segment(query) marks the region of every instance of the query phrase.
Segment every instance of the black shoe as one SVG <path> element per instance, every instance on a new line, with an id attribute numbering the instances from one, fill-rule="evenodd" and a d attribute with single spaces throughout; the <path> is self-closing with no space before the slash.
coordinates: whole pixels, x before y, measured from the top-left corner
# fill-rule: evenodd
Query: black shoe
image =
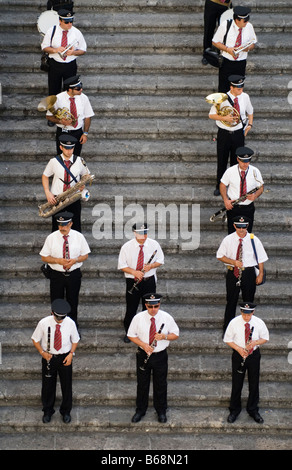
<path id="1" fill-rule="evenodd" d="M 137 412 L 133 415 L 133 416 L 131 420 L 134 423 L 136 423 L 140 421 L 141 419 L 145 414 L 144 414 Z"/>
<path id="2" fill-rule="evenodd" d="M 51 420 L 51 415 L 49 414 L 44 414 L 42 420 L 43 423 L 49 423 Z"/>
<path id="3" fill-rule="evenodd" d="M 264 420 L 258 412 L 253 413 L 255 414 L 250 414 L 250 415 L 256 422 L 260 424 L 264 423 Z"/>
<path id="4" fill-rule="evenodd" d="M 56 126 L 55 125 L 55 123 L 51 121 L 47 121 L 47 125 L 50 127 Z"/>
<path id="5" fill-rule="evenodd" d="M 129 343 L 132 341 L 127 337 L 129 336 L 125 335 L 123 340 L 125 343 Z"/>
<path id="6" fill-rule="evenodd" d="M 204 56 L 202 59 L 202 64 L 204 65 L 208 65 L 208 62 L 206 58 Z"/>
<path id="7" fill-rule="evenodd" d="M 236 420 L 238 415 L 234 414 L 236 413 L 231 412 L 228 417 L 227 420 L 228 423 L 234 423 Z"/>
<path id="8" fill-rule="evenodd" d="M 158 416 L 158 421 L 162 423 L 166 423 L 167 422 L 167 418 L 165 413 L 159 413 Z"/>
<path id="9" fill-rule="evenodd" d="M 67 424 L 71 422 L 71 418 L 70 414 L 64 414 L 63 417 L 63 422 Z"/>
<path id="10" fill-rule="evenodd" d="M 219 196 L 220 194 L 220 190 L 217 188 L 215 189 L 213 194 L 215 195 L 213 196 Z"/>

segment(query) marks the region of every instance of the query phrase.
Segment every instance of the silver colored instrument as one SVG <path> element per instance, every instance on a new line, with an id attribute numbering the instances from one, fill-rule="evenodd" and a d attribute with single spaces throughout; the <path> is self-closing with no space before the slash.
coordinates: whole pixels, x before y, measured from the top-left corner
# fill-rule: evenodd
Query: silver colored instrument
<path id="1" fill-rule="evenodd" d="M 72 43 L 67 46 L 63 52 L 58 52 L 59 55 L 63 60 L 66 55 L 66 52 L 74 46 L 78 41 L 77 38 L 76 40 L 72 42 Z"/>
<path id="2" fill-rule="evenodd" d="M 238 47 L 233 49 L 234 50 L 234 54 L 237 55 L 245 49 L 253 44 L 257 43 L 256 42 L 256 39 L 254 38 L 255 39 L 251 40 L 244 44 Z"/>

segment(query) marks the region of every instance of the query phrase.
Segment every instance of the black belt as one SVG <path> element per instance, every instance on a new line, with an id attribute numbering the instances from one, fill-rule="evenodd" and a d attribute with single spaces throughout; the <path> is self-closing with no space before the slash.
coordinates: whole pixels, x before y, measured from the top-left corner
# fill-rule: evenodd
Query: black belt
<path id="1" fill-rule="evenodd" d="M 222 131 L 229 134 L 233 134 L 240 131 L 242 132 L 243 128 L 241 126 L 241 128 L 234 131 L 224 129 L 220 127 L 219 126 L 220 131 Z"/>
<path id="2" fill-rule="evenodd" d="M 158 355 L 165 352 L 166 348 L 162 350 L 157 352 L 152 352 L 151 355 L 153 354 Z M 148 356 L 146 352 L 140 347 L 139 346 L 137 351 L 138 353 L 142 352 L 147 356 Z"/>

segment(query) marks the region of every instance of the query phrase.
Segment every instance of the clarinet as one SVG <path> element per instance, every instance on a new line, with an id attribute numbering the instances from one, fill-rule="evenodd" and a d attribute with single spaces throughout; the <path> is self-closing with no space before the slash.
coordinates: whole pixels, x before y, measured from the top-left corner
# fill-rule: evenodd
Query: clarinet
<path id="1" fill-rule="evenodd" d="M 241 374 L 244 373 L 244 367 L 246 358 L 243 358 L 239 368 L 237 371 L 237 372 Z M 249 344 L 252 338 L 252 334 L 253 334 L 254 327 L 252 327 L 248 338 L 247 344 Z"/>
<path id="2" fill-rule="evenodd" d="M 149 359 L 151 355 L 152 354 L 148 355 L 147 356 L 145 360 L 144 359 L 144 363 L 141 367 L 140 365 L 140 369 L 144 371 L 146 370 L 146 366 Z M 150 346 L 154 348 L 157 344 L 157 340 L 154 339 Z M 162 324 L 158 332 L 159 335 L 161 333 L 164 326 L 164 324 Z"/>
<path id="3" fill-rule="evenodd" d="M 129 295 L 130 294 L 133 294 L 133 291 L 134 289 L 138 290 L 137 287 L 137 286 L 141 281 L 142 280 L 137 279 L 130 290 L 128 290 Z M 146 264 L 150 264 L 157 252 L 157 250 L 155 250 L 151 256 Z M 144 274 L 144 271 L 145 273 L 144 268 L 140 271 L 143 272 Z"/>
<path id="4" fill-rule="evenodd" d="M 50 346 L 51 332 L 51 328 L 52 327 L 48 326 L 47 341 L 47 351 L 49 354 L 50 350 Z M 48 360 L 47 363 L 47 372 L 45 376 L 45 377 L 49 378 L 53 376 L 51 376 L 50 367 L 50 360 Z"/>
<path id="5" fill-rule="evenodd" d="M 234 200 L 232 204 L 233 207 L 237 205 L 241 202 L 245 200 L 247 195 L 249 195 L 255 193 L 261 187 L 256 187 L 238 198 L 239 199 Z M 215 213 L 210 217 L 210 221 L 212 222 L 216 219 L 220 217 L 223 217 L 227 211 L 228 210 L 224 207 Z"/>

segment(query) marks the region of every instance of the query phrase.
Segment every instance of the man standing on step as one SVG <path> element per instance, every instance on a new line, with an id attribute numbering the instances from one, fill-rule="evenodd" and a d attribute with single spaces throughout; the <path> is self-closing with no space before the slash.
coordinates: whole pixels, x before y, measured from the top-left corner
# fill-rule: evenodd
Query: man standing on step
<path id="1" fill-rule="evenodd" d="M 260 240 L 252 234 L 249 234 L 247 230 L 249 223 L 248 217 L 238 216 L 233 219 L 235 231 L 224 238 L 218 248 L 216 256 L 218 260 L 225 264 L 227 268 L 226 281 L 226 297 L 227 301 L 224 318 L 223 331 L 225 331 L 230 321 L 234 318 L 240 291 L 241 291 L 243 302 L 253 302 L 256 290 L 256 286 L 263 282 L 264 272 L 264 264 L 268 259 L 266 252 Z M 255 249 L 253 245 L 252 239 L 254 240 Z M 254 268 L 258 266 L 257 270 Z"/>
<path id="2" fill-rule="evenodd" d="M 222 14 L 228 10 L 231 6 L 231 0 L 205 0 L 204 15 L 204 29 L 203 48 L 204 52 L 207 48 L 212 48 L 212 39 L 214 35 L 215 30 Z M 202 62 L 204 66 L 209 63 L 203 54 Z"/>
<path id="3" fill-rule="evenodd" d="M 218 91 L 226 94 L 229 89 L 229 85 L 228 76 L 235 74 L 246 76 L 246 65 L 248 53 L 253 50 L 257 41 L 256 35 L 253 27 L 249 20 L 249 15 L 251 10 L 249 7 L 237 6 L 233 10 L 234 12 L 233 19 L 224 44 L 224 37 L 227 30 L 228 20 L 222 22 L 218 28 L 213 38 L 213 46 L 222 51 L 223 62 L 219 70 L 219 78 Z M 244 48 L 240 52 L 236 53 L 236 49 L 240 48 Z"/>
<path id="4" fill-rule="evenodd" d="M 259 346 L 265 344 L 269 339 L 269 332 L 263 320 L 254 315 L 256 305 L 252 303 L 249 302 L 240 304 L 241 315 L 234 318 L 229 324 L 225 333 L 223 340 L 226 343 L 233 349 L 232 360 L 232 389 L 229 409 L 230 413 L 227 420 L 229 423 L 233 423 L 237 418 L 241 410 L 241 394 L 246 370 L 248 371 L 249 393 L 246 408 L 249 415 L 258 423 L 262 424 L 264 421 L 259 412 L 258 404 L 259 402 L 259 386 L 260 358 L 261 358 Z"/>
<path id="5" fill-rule="evenodd" d="M 51 302 L 58 298 L 66 298 L 70 305 L 71 309 L 70 316 L 75 322 L 78 329 L 78 323 L 77 314 L 82 275 L 81 271 L 81 267 L 84 261 L 87 260 L 90 249 L 84 236 L 79 232 L 71 229 L 73 213 L 65 211 L 56 215 L 58 226 L 58 230 L 50 234 L 46 239 L 40 253 L 43 262 L 48 264 L 50 275 L 50 292 Z"/>
<path id="6" fill-rule="evenodd" d="M 60 412 L 65 423 L 69 423 L 71 419 L 70 413 L 72 408 L 72 360 L 80 338 L 75 323 L 67 316 L 70 312 L 70 305 L 66 300 L 60 299 L 55 299 L 52 303 L 51 308 L 52 314 L 40 320 L 31 338 L 36 349 L 42 357 L 42 389 L 43 419 L 43 423 L 49 423 L 55 411 L 54 408 L 56 394 L 57 374 L 59 375 L 62 395 L 62 402 L 60 406 Z"/>
<path id="7" fill-rule="evenodd" d="M 263 193 L 264 185 L 262 176 L 259 170 L 250 164 L 253 153 L 253 150 L 247 147 L 240 147 L 236 149 L 237 165 L 234 165 L 226 170 L 221 179 L 220 186 L 220 192 L 227 212 L 228 234 L 234 232 L 233 218 L 239 215 L 243 215 L 249 218 L 248 232 L 252 232 L 255 209 L 254 201 Z M 239 203 L 233 206 L 234 201 L 242 197 L 244 198 Z M 251 191 L 255 191 L 245 197 L 242 196 Z"/>
<path id="8" fill-rule="evenodd" d="M 154 293 L 148 293 L 143 297 L 146 305 L 146 309 L 135 316 L 131 323 L 127 334 L 131 341 L 138 346 L 136 358 L 137 384 L 136 410 L 131 422 L 138 423 L 147 411 L 151 374 L 153 371 L 153 404 L 158 416 L 158 421 L 162 423 L 167 423 L 166 411 L 167 409 L 167 383 L 168 361 L 167 348 L 170 341 L 178 340 L 179 334 L 179 329 L 172 316 L 160 309 L 161 295 Z"/>
<path id="9" fill-rule="evenodd" d="M 56 123 L 57 127 L 56 132 L 56 150 L 58 155 L 60 153 L 59 140 L 60 135 L 65 133 L 76 138 L 77 140 L 75 147 L 75 155 L 80 156 L 81 154 L 83 144 L 87 142 L 89 130 L 91 123 L 91 119 L 94 115 L 89 99 L 86 94 L 83 93 L 82 83 L 79 76 L 73 76 L 64 81 L 64 88 L 65 90 L 57 95 L 57 100 L 54 105 L 55 109 L 59 109 L 63 110 L 65 108 L 70 111 L 70 115 L 67 114 L 63 115 L 59 118 L 52 114 L 52 112 L 48 110 L 46 114 L 46 117 L 49 122 Z"/>
<path id="10" fill-rule="evenodd" d="M 77 64 L 76 57 L 86 54 L 87 46 L 85 40 L 82 34 L 77 28 L 73 26 L 74 13 L 65 9 L 58 10 L 59 20 L 59 25 L 50 27 L 47 31 L 43 39 L 41 46 L 42 51 L 49 53 L 49 62 L 48 83 L 49 95 L 56 95 L 62 91 L 63 81 L 77 74 Z M 70 46 L 71 46 L 63 56 L 60 55 Z"/>
<path id="11" fill-rule="evenodd" d="M 126 313 L 124 319 L 124 325 L 125 331 L 127 334 L 128 329 L 133 318 L 136 314 L 141 298 L 143 310 L 145 310 L 145 303 L 143 299 L 143 295 L 150 291 L 155 293 L 157 277 L 156 272 L 158 267 L 164 264 L 164 255 L 159 243 L 152 239 L 148 238 L 148 225 L 145 223 L 141 224 L 134 224 L 132 228 L 134 234 L 134 238 L 125 243 L 121 248 L 118 260 L 118 269 L 124 272 L 126 283 Z M 125 333 L 124 342 L 127 343 L 131 342 Z"/>
<path id="12" fill-rule="evenodd" d="M 244 146 L 246 136 L 252 128 L 253 122 L 253 107 L 249 95 L 243 91 L 245 77 L 238 75 L 232 75 L 228 77 L 230 85 L 230 89 L 227 94 L 227 99 L 217 106 L 213 105 L 209 113 L 209 118 L 215 121 L 218 128 L 217 135 L 217 172 L 216 187 L 214 193 L 215 196 L 219 196 L 220 192 L 219 187 L 221 178 L 227 168 L 229 158 L 231 167 L 237 163 L 236 156 L 236 148 Z M 232 114 L 224 115 L 220 114 L 221 109 L 226 107 L 233 108 L 237 111 L 236 118 Z M 217 107 L 220 106 L 219 113 Z"/>
<path id="13" fill-rule="evenodd" d="M 42 183 L 47 200 L 52 206 L 56 203 L 56 196 L 60 195 L 64 192 L 73 187 L 76 183 L 80 181 L 81 177 L 90 173 L 84 159 L 75 154 L 75 146 L 77 142 L 76 138 L 65 133 L 59 136 L 59 146 L 61 154 L 49 160 L 48 164 L 47 164 L 42 176 Z M 81 200 L 79 199 L 66 207 L 66 210 L 73 213 L 73 223 L 72 228 L 77 231 L 81 232 Z M 57 222 L 54 215 L 52 218 L 52 231 L 56 231 L 58 228 Z M 49 186 L 49 179 L 53 176 L 51 188 Z"/>

